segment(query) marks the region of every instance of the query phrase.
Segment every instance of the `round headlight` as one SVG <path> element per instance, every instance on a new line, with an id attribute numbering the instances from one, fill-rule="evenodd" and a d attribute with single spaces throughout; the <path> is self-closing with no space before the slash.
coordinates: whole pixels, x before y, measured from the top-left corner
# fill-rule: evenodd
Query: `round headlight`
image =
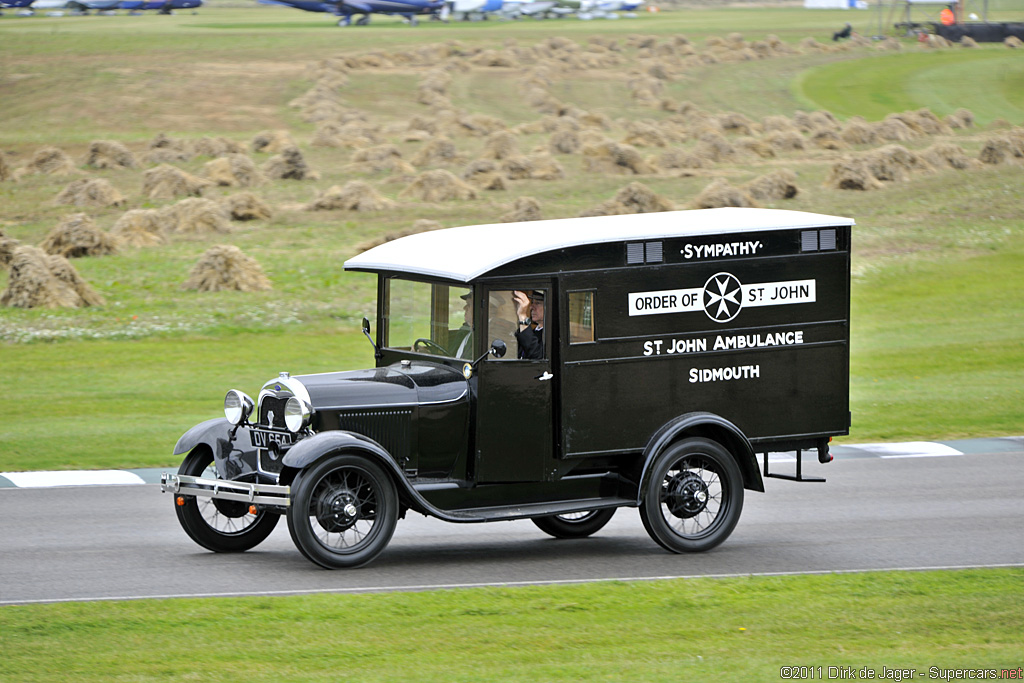
<path id="1" fill-rule="evenodd" d="M 308 425 L 312 414 L 312 407 L 304 401 L 298 398 L 293 396 L 286 401 L 284 418 L 287 429 L 295 434 Z"/>
<path id="2" fill-rule="evenodd" d="M 236 390 L 231 390 L 225 395 L 224 408 L 226 418 L 232 425 L 238 425 L 244 422 L 252 412 L 254 404 L 253 400 L 243 392 Z"/>

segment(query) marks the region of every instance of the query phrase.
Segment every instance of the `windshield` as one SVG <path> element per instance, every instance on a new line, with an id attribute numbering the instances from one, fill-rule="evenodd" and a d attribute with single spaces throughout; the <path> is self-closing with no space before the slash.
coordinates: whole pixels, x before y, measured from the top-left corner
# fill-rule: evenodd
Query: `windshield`
<path id="1" fill-rule="evenodd" d="M 388 282 L 383 320 L 384 328 L 384 343 L 386 347 L 456 358 L 470 359 L 473 354 L 473 326 L 472 289 L 467 287 L 390 278 Z"/>

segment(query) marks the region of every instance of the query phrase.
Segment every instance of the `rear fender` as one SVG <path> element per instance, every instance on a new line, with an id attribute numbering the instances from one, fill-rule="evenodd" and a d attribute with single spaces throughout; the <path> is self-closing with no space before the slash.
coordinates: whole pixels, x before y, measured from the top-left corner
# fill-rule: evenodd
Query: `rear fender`
<path id="1" fill-rule="evenodd" d="M 749 441 L 739 428 L 721 416 L 706 412 L 695 412 L 683 415 L 665 424 L 652 438 L 645 449 L 637 501 L 641 502 L 640 498 L 647 487 L 654 461 L 670 445 L 682 439 L 692 437 L 704 437 L 718 442 L 733 455 L 743 476 L 744 488 L 759 492 L 764 492 L 764 485 L 753 448 Z"/>

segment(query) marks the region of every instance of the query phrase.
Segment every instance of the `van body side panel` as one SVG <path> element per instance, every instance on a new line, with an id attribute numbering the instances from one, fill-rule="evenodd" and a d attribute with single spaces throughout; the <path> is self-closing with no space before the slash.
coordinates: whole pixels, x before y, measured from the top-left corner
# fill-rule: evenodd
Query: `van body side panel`
<path id="1" fill-rule="evenodd" d="M 825 251 L 798 230 L 785 234 L 732 235 L 728 244 L 754 244 L 737 257 L 740 250 L 716 241 L 703 243 L 665 241 L 662 262 L 616 270 L 614 278 L 596 271 L 562 274 L 562 291 L 595 287 L 595 343 L 563 344 L 562 393 L 563 457 L 575 458 L 643 448 L 657 428 L 680 415 L 698 410 L 718 414 L 735 424 L 751 440 L 830 436 L 849 433 L 849 228 L 834 229 Z"/>

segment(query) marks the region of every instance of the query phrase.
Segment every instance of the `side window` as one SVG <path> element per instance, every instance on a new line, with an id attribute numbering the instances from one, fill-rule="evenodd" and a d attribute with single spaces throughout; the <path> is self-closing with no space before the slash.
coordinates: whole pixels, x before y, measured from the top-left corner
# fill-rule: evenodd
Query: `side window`
<path id="1" fill-rule="evenodd" d="M 533 359 L 545 359 L 544 321 L 547 290 L 529 289 L 527 290 L 491 290 L 488 299 L 488 344 L 496 338 L 505 342 L 508 351 L 502 360 Z M 525 313 L 519 312 L 525 309 Z"/>
<path id="2" fill-rule="evenodd" d="M 568 292 L 569 314 L 569 344 L 575 344 L 591 342 L 595 342 L 594 325 L 594 303 L 595 293 L 591 291 Z"/>

